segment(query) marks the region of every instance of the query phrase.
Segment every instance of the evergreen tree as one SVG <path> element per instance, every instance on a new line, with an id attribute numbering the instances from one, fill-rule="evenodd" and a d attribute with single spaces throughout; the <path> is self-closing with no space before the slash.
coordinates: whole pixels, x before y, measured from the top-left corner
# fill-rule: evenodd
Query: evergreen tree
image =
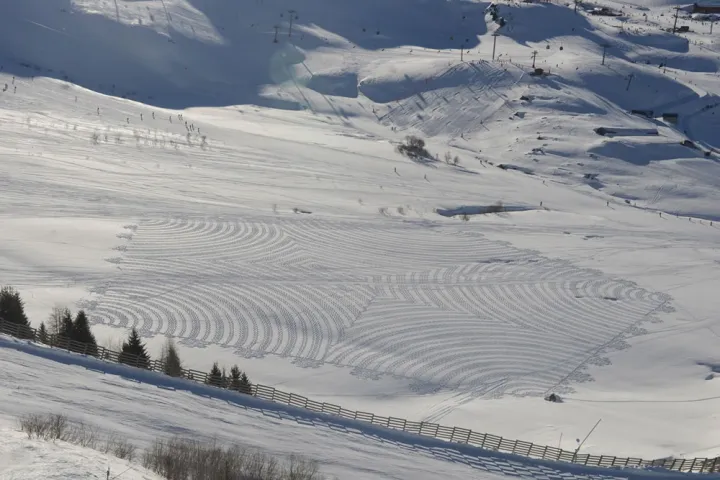
<path id="1" fill-rule="evenodd" d="M 230 388 L 233 390 L 240 390 L 241 386 L 240 380 L 242 373 L 237 365 L 234 365 L 230 371 L 231 378 L 230 379 Z"/>
<path id="2" fill-rule="evenodd" d="M 228 387 L 230 383 L 225 367 L 223 367 L 222 372 L 221 387 L 224 388 L 228 388 Z"/>
<path id="3" fill-rule="evenodd" d="M 147 369 L 149 366 L 149 356 L 147 353 L 145 344 L 141 340 L 135 328 L 133 327 L 127 341 L 122 344 L 122 351 L 118 358 L 118 362 Z"/>
<path id="4" fill-rule="evenodd" d="M 208 384 L 216 386 L 221 386 L 222 382 L 222 372 L 217 362 L 215 362 L 208 376 L 207 381 Z"/>
<path id="5" fill-rule="evenodd" d="M 246 394 L 251 394 L 252 392 L 251 388 L 252 386 L 251 382 L 250 382 L 248 377 L 245 372 L 243 372 L 240 379 L 240 387 L 239 391 Z"/>
<path id="6" fill-rule="evenodd" d="M 238 366 L 234 365 L 231 370 L 230 384 L 229 388 L 238 391 L 242 393 L 251 394 L 251 384 L 246 374 L 240 370 Z"/>
<path id="7" fill-rule="evenodd" d="M 50 343 L 49 342 L 49 336 L 44 322 L 42 322 L 38 330 L 38 341 L 44 344 Z"/>
<path id="8" fill-rule="evenodd" d="M 60 320 L 60 324 L 58 334 L 58 336 L 63 338 L 69 340 L 73 339 L 73 329 L 74 331 L 72 313 L 69 309 L 65 308 L 62 313 L 62 316 Z"/>
<path id="9" fill-rule="evenodd" d="M 21 298 L 18 291 L 12 287 L 8 286 L 0 288 L 0 319 L 11 323 L 29 326 L 29 322 L 24 310 L 24 302 Z"/>
<path id="10" fill-rule="evenodd" d="M 77 341 L 87 345 L 86 354 L 97 357 L 98 353 L 97 343 L 95 338 L 91 331 L 88 319 L 84 311 L 80 310 L 77 314 L 72 326 L 70 339 Z"/>
<path id="11" fill-rule="evenodd" d="M 183 373 L 182 370 L 182 364 L 174 342 L 172 338 L 168 338 L 163 348 L 161 360 L 163 364 L 164 373 L 170 376 L 177 377 L 181 377 Z"/>

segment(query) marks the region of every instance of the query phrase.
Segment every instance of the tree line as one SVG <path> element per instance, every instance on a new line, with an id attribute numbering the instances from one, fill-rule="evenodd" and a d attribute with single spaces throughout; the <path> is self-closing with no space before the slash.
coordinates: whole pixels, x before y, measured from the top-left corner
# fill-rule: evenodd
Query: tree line
<path id="1" fill-rule="evenodd" d="M 60 347 L 67 346 L 72 342 L 84 343 L 84 352 L 89 356 L 99 357 L 99 351 L 96 339 L 91 330 L 89 320 L 84 310 L 79 310 L 74 316 L 70 309 L 55 307 L 48 318 L 48 323 L 42 322 L 37 331 L 36 340 L 44 344 L 56 345 Z M 30 322 L 25 312 L 25 304 L 17 290 L 10 286 L 0 287 L 0 320 L 24 326 L 31 332 Z M 215 361 L 205 383 L 218 387 L 230 389 L 250 394 L 252 385 L 246 373 L 235 364 L 228 372 Z M 136 329 L 132 328 L 127 338 L 122 344 L 117 362 L 145 369 L 150 369 L 151 358 L 147 351 L 147 346 L 142 340 Z M 184 377 L 185 373 L 178 350 L 172 338 L 168 338 L 163 347 L 160 358 L 164 373 L 173 377 Z M 188 372 L 188 378 L 192 380 L 192 374 Z"/>

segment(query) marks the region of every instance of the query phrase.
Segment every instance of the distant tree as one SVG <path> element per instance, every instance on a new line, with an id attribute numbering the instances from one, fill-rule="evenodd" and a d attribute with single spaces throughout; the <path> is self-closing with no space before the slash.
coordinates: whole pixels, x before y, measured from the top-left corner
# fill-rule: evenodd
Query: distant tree
<path id="1" fill-rule="evenodd" d="M 217 362 L 215 362 L 208 376 L 207 381 L 208 384 L 216 386 L 221 386 L 223 378 L 223 374 Z"/>
<path id="2" fill-rule="evenodd" d="M 61 330 L 62 320 L 67 310 L 65 307 L 54 306 L 48 318 L 46 326 L 49 335 L 59 335 Z"/>
<path id="3" fill-rule="evenodd" d="M 241 387 L 240 391 L 247 394 L 251 394 L 252 390 L 251 389 L 252 385 L 246 373 L 244 372 L 243 371 L 240 381 Z"/>
<path id="4" fill-rule="evenodd" d="M 419 137 L 413 136 L 407 136 L 404 143 L 397 146 L 396 149 L 399 153 L 411 158 L 431 158 L 430 153 L 425 148 L 425 141 Z"/>
<path id="5" fill-rule="evenodd" d="M 0 289 L 0 319 L 8 322 L 28 326 L 29 328 L 29 322 L 24 310 L 24 302 L 21 298 L 18 291 L 12 287 L 7 286 Z"/>
<path id="6" fill-rule="evenodd" d="M 222 368 L 222 372 L 221 387 L 224 388 L 228 388 L 230 384 L 230 380 L 227 374 L 225 367 Z"/>
<path id="7" fill-rule="evenodd" d="M 229 373 L 231 374 L 230 381 L 230 388 L 239 392 L 249 394 L 251 393 L 251 384 L 246 374 L 247 373 L 242 372 L 237 365 L 234 365 Z"/>
<path id="8" fill-rule="evenodd" d="M 86 354 L 97 357 L 98 353 L 97 343 L 95 338 L 91 331 L 88 319 L 84 311 L 80 310 L 76 316 L 75 321 L 73 322 L 71 334 L 71 339 L 82 343 L 87 344 Z"/>
<path id="9" fill-rule="evenodd" d="M 72 341 L 73 331 L 73 323 L 72 312 L 67 308 L 63 310 L 62 318 L 61 316 L 60 321 L 60 328 L 58 331 L 58 342 L 61 346 L 65 347 L 69 346 L 70 339 Z"/>
<path id="10" fill-rule="evenodd" d="M 44 344 L 50 343 L 49 342 L 49 336 L 44 322 L 41 322 L 40 326 L 38 330 L 38 341 Z"/>
<path id="11" fill-rule="evenodd" d="M 127 341 L 123 343 L 121 352 L 118 358 L 118 362 L 147 369 L 149 366 L 150 357 L 147 353 L 145 344 L 141 340 L 135 328 L 133 327 Z"/>
<path id="12" fill-rule="evenodd" d="M 163 365 L 164 373 L 173 377 L 178 377 L 182 376 L 182 364 L 175 344 L 172 338 L 168 337 L 162 351 L 161 358 Z"/>
<path id="13" fill-rule="evenodd" d="M 18 335 L 22 338 L 33 338 L 33 333 L 30 327 L 29 321 L 24 310 L 24 302 L 17 291 L 12 287 L 9 286 L 0 288 L 0 319 L 24 327 L 18 331 Z"/>
<path id="14" fill-rule="evenodd" d="M 240 379 L 242 373 L 237 365 L 234 365 L 230 371 L 230 389 L 235 390 L 240 390 Z"/>

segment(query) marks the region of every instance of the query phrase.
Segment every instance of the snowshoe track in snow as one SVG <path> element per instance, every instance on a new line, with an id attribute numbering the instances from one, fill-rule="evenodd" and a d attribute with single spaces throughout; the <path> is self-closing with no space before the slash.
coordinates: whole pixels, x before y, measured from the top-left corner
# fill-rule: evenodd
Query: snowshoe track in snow
<path id="1" fill-rule="evenodd" d="M 141 221 L 119 260 L 122 274 L 109 286 L 92 313 L 94 321 L 120 327 L 136 326 L 144 334 L 174 335 L 188 346 L 223 345 L 246 357 L 276 355 L 292 359 L 296 365 L 312 367 L 327 363 L 348 367 L 365 379 L 389 375 L 412 379 L 414 383 L 500 395 L 540 395 L 557 385 L 590 379 L 584 366 L 608 364 L 602 355 L 611 349 L 628 348 L 623 338 L 645 332 L 636 325 L 651 318 L 670 299 L 665 295 L 647 291 L 630 282 L 610 278 L 597 271 L 579 268 L 568 262 L 545 258 L 536 253 L 446 227 L 431 229 L 410 223 L 381 224 L 327 219 L 296 219 L 279 217 L 272 219 L 171 218 Z"/>

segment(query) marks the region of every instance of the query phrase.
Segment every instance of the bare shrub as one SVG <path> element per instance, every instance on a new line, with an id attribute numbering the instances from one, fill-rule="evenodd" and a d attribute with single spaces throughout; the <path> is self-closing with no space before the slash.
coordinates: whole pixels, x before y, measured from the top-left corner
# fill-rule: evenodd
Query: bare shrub
<path id="1" fill-rule="evenodd" d="M 157 440 L 143 455 L 143 466 L 170 480 L 211 479 L 219 478 L 251 480 L 321 480 L 318 463 L 292 455 L 285 464 L 281 464 L 277 459 L 258 451 L 248 450 L 238 446 L 223 448 L 214 442 L 202 443 L 198 441 L 175 438 L 170 440 Z"/>
<path id="2" fill-rule="evenodd" d="M 426 149 L 424 140 L 415 136 L 407 136 L 404 142 L 396 147 L 396 150 L 401 154 L 411 158 L 431 158 L 431 154 Z"/>
<path id="3" fill-rule="evenodd" d="M 21 430 L 27 434 L 29 439 L 36 438 L 44 438 L 47 430 L 47 423 L 42 415 L 32 414 L 24 416 L 19 419 L 19 425 Z"/>
<path id="4" fill-rule="evenodd" d="M 67 433 L 68 427 L 68 420 L 64 415 L 58 414 L 41 415 L 35 414 L 24 416 L 19 419 L 20 428 L 28 435 L 28 438 L 35 438 L 45 440 L 63 440 Z"/>
<path id="5" fill-rule="evenodd" d="M 317 462 L 293 455 L 283 460 L 259 451 L 236 446 L 226 448 L 213 441 L 207 442 L 175 438 L 168 440 L 157 440 L 145 450 L 140 458 L 144 467 L 151 470 L 169 480 L 212 480 L 216 479 L 247 480 L 323 480 Z M 115 434 L 104 436 L 96 427 L 80 422 L 72 423 L 62 414 L 32 414 L 19 418 L 20 429 L 27 433 L 28 437 L 50 441 L 60 440 L 100 451 L 131 462 L 138 458 L 136 446 Z"/>
<path id="6" fill-rule="evenodd" d="M 127 440 L 121 438 L 116 435 L 111 435 L 107 437 L 104 448 L 104 453 L 107 453 L 124 460 L 133 461 L 136 457 L 137 450 L 136 446 L 131 443 Z"/>
<path id="7" fill-rule="evenodd" d="M 318 462 L 293 455 L 289 457 L 288 463 L 285 468 L 285 478 L 288 480 L 298 480 L 315 479 L 320 477 Z"/>
<path id="8" fill-rule="evenodd" d="M 97 449 L 101 439 L 101 435 L 97 427 L 80 422 L 76 423 L 70 423 L 66 432 L 61 439 L 61 440 L 81 446 L 86 448 Z"/>
<path id="9" fill-rule="evenodd" d="M 110 454 L 122 459 L 133 460 L 136 455 L 136 447 L 129 442 L 113 434 L 105 437 L 97 427 L 81 422 L 70 422 L 66 416 L 59 414 L 50 414 L 44 415 L 32 414 L 24 416 L 19 419 L 20 428 L 31 438 L 52 441 L 59 440 Z"/>

